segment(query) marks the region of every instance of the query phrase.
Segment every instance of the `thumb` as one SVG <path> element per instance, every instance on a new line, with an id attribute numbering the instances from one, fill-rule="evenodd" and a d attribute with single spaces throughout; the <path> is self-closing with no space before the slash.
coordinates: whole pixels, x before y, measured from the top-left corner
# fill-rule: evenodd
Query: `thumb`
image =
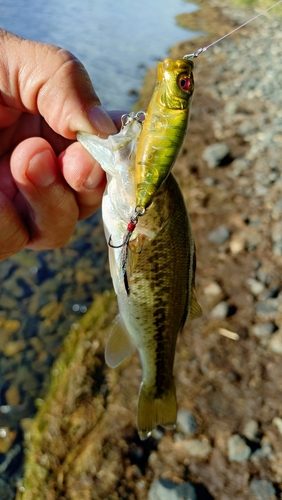
<path id="1" fill-rule="evenodd" d="M 75 139 L 77 131 L 81 130 L 106 136 L 116 132 L 116 128 L 106 111 L 101 107 L 99 98 L 96 94 L 86 70 L 80 61 L 67 51 L 51 45 L 21 39 L 0 29 L 0 55 L 6 69 L 0 78 L 1 88 L 4 89 L 5 102 L 10 108 L 42 115 L 50 127 L 59 134 L 69 139 Z"/>

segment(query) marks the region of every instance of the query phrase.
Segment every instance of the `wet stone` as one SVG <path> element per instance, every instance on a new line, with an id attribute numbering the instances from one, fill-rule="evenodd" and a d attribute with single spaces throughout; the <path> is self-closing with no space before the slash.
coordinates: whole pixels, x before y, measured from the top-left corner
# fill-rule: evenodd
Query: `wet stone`
<path id="1" fill-rule="evenodd" d="M 209 233 L 208 236 L 208 240 L 213 243 L 219 245 L 223 244 L 230 238 L 231 234 L 231 232 L 226 226 L 222 225 L 217 228 Z"/>
<path id="2" fill-rule="evenodd" d="M 9 294 L 2 292 L 1 295 L 1 306 L 3 309 L 14 310 L 16 309 L 18 304 L 16 299 L 11 296 Z"/>
<path id="3" fill-rule="evenodd" d="M 4 321 L 3 325 L 1 325 L 7 332 L 12 333 L 16 332 L 20 327 L 21 325 L 20 321 L 13 319 L 8 319 Z"/>
<path id="4" fill-rule="evenodd" d="M 15 406 L 20 404 L 20 393 L 19 388 L 17 385 L 13 384 L 9 387 L 8 387 L 5 393 L 5 398 L 7 405 L 11 406 Z"/>
<path id="5" fill-rule="evenodd" d="M 0 476 L 5 473 L 8 469 L 12 462 L 15 463 L 17 459 L 18 461 L 22 453 L 22 449 L 21 445 L 17 443 L 9 449 L 9 450 L 6 454 L 4 459 L 0 464 Z"/>
<path id="6" fill-rule="evenodd" d="M 0 427 L 0 453 L 5 454 L 7 453 L 13 444 L 17 434 L 17 432 L 13 430 L 11 430 L 7 427 Z"/>
<path id="7" fill-rule="evenodd" d="M 274 500 L 277 498 L 275 489 L 273 485 L 269 480 L 264 478 L 262 479 L 257 479 L 255 478 L 251 480 L 250 485 L 251 490 L 253 494 L 257 500 Z"/>
<path id="8" fill-rule="evenodd" d="M 1 500 L 14 500 L 15 496 L 15 492 L 14 490 L 4 479 L 0 478 L 0 484 Z"/>
<path id="9" fill-rule="evenodd" d="M 20 340 L 11 341 L 7 342 L 3 347 L 3 349 L 2 351 L 4 355 L 8 357 L 12 357 L 14 356 L 25 349 L 26 345 L 26 342 L 22 339 L 18 339 Z"/>
<path id="10" fill-rule="evenodd" d="M 165 479 L 158 479 L 152 483 L 148 496 L 149 500 L 197 500 L 196 492 L 194 486 L 190 483 L 186 482 L 179 485 Z"/>
<path id="11" fill-rule="evenodd" d="M 237 434 L 233 434 L 228 440 L 227 446 L 228 448 L 228 457 L 231 462 L 241 462 L 249 459 L 249 458 L 251 454 L 251 448 L 247 445 L 245 440 L 239 435 Z"/>

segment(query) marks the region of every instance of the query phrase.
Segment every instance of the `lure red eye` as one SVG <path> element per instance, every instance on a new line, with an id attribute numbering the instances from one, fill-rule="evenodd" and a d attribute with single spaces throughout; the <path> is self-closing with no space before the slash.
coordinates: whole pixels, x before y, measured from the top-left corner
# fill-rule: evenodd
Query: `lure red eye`
<path id="1" fill-rule="evenodd" d="M 186 76 L 181 76 L 179 79 L 179 86 L 181 90 L 186 91 L 190 90 L 190 89 L 192 82 L 190 78 Z"/>

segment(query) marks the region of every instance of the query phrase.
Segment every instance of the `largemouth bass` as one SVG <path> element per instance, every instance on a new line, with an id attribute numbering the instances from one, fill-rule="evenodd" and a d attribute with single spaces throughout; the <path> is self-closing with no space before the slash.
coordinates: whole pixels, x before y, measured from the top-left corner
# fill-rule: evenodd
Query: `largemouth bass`
<path id="1" fill-rule="evenodd" d="M 175 60 L 166 59 L 158 64 L 158 73 L 153 95 L 150 102 L 138 144 L 136 156 L 136 177 L 137 185 L 136 206 L 146 209 L 151 204 L 157 191 L 170 172 L 178 154 L 187 130 L 194 87 L 193 74 L 193 62 L 189 60 Z"/>
<path id="2" fill-rule="evenodd" d="M 100 164 L 107 174 L 108 181 L 102 204 L 102 214 L 106 238 L 111 238 L 113 245 L 109 247 L 110 269 L 114 287 L 118 299 L 119 313 L 115 320 L 106 349 L 105 355 L 107 364 L 111 367 L 116 367 L 137 347 L 142 362 L 143 378 L 139 395 L 137 425 L 140 438 L 145 439 L 158 424 L 170 428 L 175 426 L 177 412 L 176 395 L 173 371 L 175 348 L 177 336 L 183 327 L 187 316 L 191 319 L 200 315 L 201 311 L 196 299 L 195 290 L 195 271 L 196 263 L 195 246 L 189 219 L 180 189 L 171 173 L 158 190 L 153 201 L 130 233 L 130 239 L 124 240 L 124 236 L 128 230 L 128 222 L 136 203 L 135 157 L 142 126 L 131 113 L 127 124 L 119 133 L 106 139 L 84 133 L 78 133 L 78 139 Z M 125 285 L 123 263 L 126 250 L 128 290 Z"/>

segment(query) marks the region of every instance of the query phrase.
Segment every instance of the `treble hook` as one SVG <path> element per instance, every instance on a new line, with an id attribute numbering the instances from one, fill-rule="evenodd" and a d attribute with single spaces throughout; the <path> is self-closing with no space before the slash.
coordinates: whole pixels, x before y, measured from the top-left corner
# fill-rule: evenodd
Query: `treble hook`
<path id="1" fill-rule="evenodd" d="M 144 215 L 146 210 L 144 207 L 135 207 L 135 211 L 134 215 L 130 218 L 130 222 L 128 223 L 126 232 L 124 236 L 122 244 L 118 245 L 113 245 L 111 242 L 111 235 L 109 238 L 108 245 L 112 248 L 122 248 L 122 271 L 124 282 L 125 288 L 128 296 L 130 293 L 126 269 L 127 265 L 129 244 L 131 236 L 138 222 L 138 217 Z"/>

